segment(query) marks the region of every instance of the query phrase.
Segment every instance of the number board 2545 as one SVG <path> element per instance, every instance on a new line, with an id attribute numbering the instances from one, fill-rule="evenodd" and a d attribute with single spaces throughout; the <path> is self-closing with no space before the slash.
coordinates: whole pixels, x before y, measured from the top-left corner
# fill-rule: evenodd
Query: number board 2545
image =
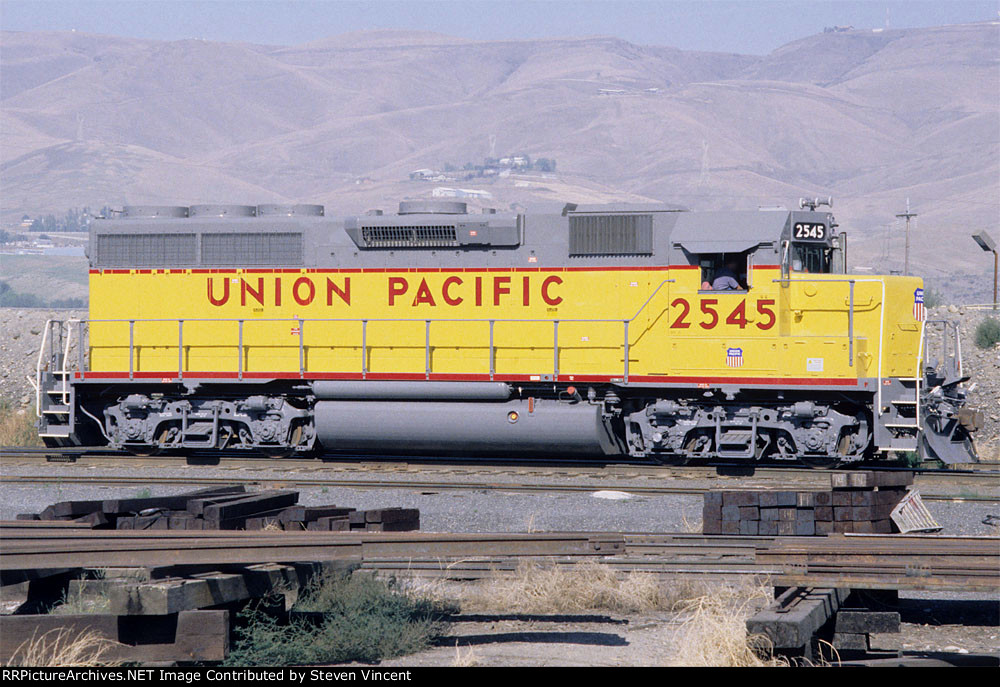
<path id="1" fill-rule="evenodd" d="M 825 240 L 827 235 L 827 229 L 825 225 L 821 223 L 798 222 L 794 224 L 793 238 L 797 240 Z"/>

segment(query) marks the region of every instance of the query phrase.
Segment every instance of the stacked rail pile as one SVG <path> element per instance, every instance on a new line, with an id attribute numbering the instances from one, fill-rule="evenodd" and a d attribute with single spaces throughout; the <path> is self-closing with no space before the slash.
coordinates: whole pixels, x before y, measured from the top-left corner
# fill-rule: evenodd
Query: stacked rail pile
<path id="1" fill-rule="evenodd" d="M 828 491 L 774 491 L 770 490 L 742 491 L 725 490 L 705 492 L 703 506 L 703 533 L 719 535 L 801 536 L 854 533 L 863 534 L 888 534 L 904 530 L 893 522 L 893 514 L 904 500 L 915 505 L 910 510 L 922 508 L 907 489 L 913 482 L 913 472 L 878 472 L 865 471 L 847 474 L 831 474 L 832 488 Z M 916 527 L 912 529 L 933 529 L 929 523 L 926 527 Z"/>
<path id="2" fill-rule="evenodd" d="M 325 532 L 97 531 L 71 523 L 15 523 L 0 523 L 3 553 L 0 559 L 0 579 L 6 583 L 39 577 L 45 571 L 75 568 L 213 566 L 249 565 L 272 562 L 325 561 L 353 562 L 376 571 L 454 579 L 477 579 L 514 569 L 526 556 L 552 565 L 571 565 L 589 557 L 624 573 L 641 570 L 665 575 L 685 574 L 723 578 L 757 575 L 779 585 L 848 586 L 852 588 L 993 591 L 1000 587 L 1000 542 L 997 538 L 902 535 L 831 535 L 824 537 L 764 537 L 679 534 L 555 533 L 496 534 L 454 534 L 419 532 Z"/>
<path id="3" fill-rule="evenodd" d="M 419 529 L 419 510 L 396 507 L 363 511 L 334 505 L 308 506 L 297 505 L 298 491 L 272 490 L 248 494 L 243 485 L 212 488 L 171 496 L 81 501 L 64 501 L 49 506 L 40 513 L 19 515 L 17 520 L 68 521 L 89 525 L 93 529 L 142 530 L 276 530 L 297 531 L 308 530 L 331 531 L 411 531 Z"/>

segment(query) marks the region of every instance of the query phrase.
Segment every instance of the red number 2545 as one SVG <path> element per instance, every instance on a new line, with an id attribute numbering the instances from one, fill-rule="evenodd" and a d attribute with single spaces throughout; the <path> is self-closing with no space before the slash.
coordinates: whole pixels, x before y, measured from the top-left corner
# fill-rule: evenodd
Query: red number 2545
<path id="1" fill-rule="evenodd" d="M 720 323 L 720 315 L 716 308 L 719 302 L 718 298 L 706 298 L 699 301 L 700 312 L 704 316 L 697 325 L 706 330 L 715 328 Z M 763 316 L 762 320 L 755 323 L 756 327 L 761 330 L 768 330 L 775 324 L 776 318 L 772 307 L 775 303 L 775 299 L 761 299 L 756 302 L 756 312 Z M 671 324 L 669 328 L 685 329 L 691 327 L 691 322 L 687 320 L 691 312 L 691 305 L 685 298 L 678 298 L 670 303 L 672 308 L 679 308 L 680 312 Z M 738 304 L 724 319 L 725 324 L 735 325 L 742 329 L 746 328 L 748 324 L 746 313 L 746 300 L 741 300 Z"/>

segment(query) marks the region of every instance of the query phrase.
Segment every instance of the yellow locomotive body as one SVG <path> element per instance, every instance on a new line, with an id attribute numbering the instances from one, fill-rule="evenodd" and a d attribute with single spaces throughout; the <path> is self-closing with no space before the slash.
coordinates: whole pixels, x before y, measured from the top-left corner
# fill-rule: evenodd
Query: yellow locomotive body
<path id="1" fill-rule="evenodd" d="M 641 382 L 811 385 L 817 383 L 854 386 L 885 377 L 918 377 L 921 325 L 914 313 L 914 293 L 923 286 L 920 278 L 793 274 L 783 281 L 777 266 L 752 267 L 749 290 L 736 292 L 701 290 L 701 271 L 688 265 L 658 268 L 474 270 L 174 269 L 94 270 L 91 275 L 90 378 L 105 376 L 162 379 L 189 377 L 462 380 L 605 382 L 625 380 L 626 322 L 629 382 Z"/>
<path id="2" fill-rule="evenodd" d="M 922 282 L 914 277 L 854 275 L 846 270 L 846 235 L 836 233 L 832 215 L 816 211 L 687 213 L 661 207 L 565 208 L 561 213 L 470 216 L 462 203 L 402 202 L 399 214 L 327 219 L 319 206 L 214 206 L 126 208 L 121 216 L 92 223 L 89 319 L 49 326 L 49 361 L 40 356 L 38 381 L 42 435 L 50 443 L 103 443 L 138 452 L 165 449 L 250 449 L 276 455 L 311 451 L 456 453 L 499 452 L 645 456 L 668 463 L 703 458 L 778 459 L 823 463 L 857 461 L 900 449 L 974 460 L 959 369 L 934 380 L 936 396 L 926 396 Z M 66 354 L 73 336 L 84 342 L 76 361 Z"/>

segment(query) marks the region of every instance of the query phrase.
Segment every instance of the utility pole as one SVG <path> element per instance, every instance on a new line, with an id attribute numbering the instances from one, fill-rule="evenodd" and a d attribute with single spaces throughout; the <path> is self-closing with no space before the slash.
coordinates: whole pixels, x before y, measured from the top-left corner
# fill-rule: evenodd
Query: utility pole
<path id="1" fill-rule="evenodd" d="M 896 214 L 896 218 L 906 218 L 905 246 L 904 261 L 904 275 L 909 276 L 909 241 L 910 219 L 917 216 L 917 213 L 910 211 L 910 203 L 909 198 L 907 198 L 906 205 L 906 212 Z"/>
<path id="2" fill-rule="evenodd" d="M 1000 261 L 996 244 L 993 239 L 985 230 L 978 234 L 972 235 L 974 239 L 984 251 L 993 253 L 994 257 L 994 273 L 993 296 L 993 310 L 997 310 L 998 304 L 998 265 Z"/>

